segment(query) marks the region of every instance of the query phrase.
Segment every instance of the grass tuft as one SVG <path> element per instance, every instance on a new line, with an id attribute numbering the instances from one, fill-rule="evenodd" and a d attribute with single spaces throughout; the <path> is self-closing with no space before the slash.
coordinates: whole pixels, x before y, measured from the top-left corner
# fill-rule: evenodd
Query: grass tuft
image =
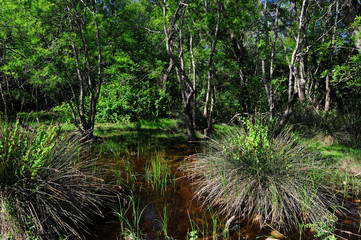
<path id="1" fill-rule="evenodd" d="M 310 151 L 307 147 L 296 142 L 287 130 L 274 137 L 268 126 L 258 121 L 254 123 L 248 120 L 244 120 L 242 126 L 230 128 L 208 142 L 207 153 L 199 154 L 197 159 L 187 165 L 186 172 L 194 181 L 196 188 L 196 195 L 204 206 L 217 206 L 220 212 L 230 216 L 240 216 L 263 227 L 268 226 L 286 231 L 298 229 L 299 224 L 315 223 L 320 221 L 333 223 L 334 217 L 333 211 L 336 207 L 337 200 L 334 193 L 322 180 L 327 178 L 328 173 L 322 165 L 322 159 L 318 153 Z"/>
<path id="2" fill-rule="evenodd" d="M 33 132 L 23 128 L 17 123 L 14 127 L 4 124 L 0 126 L 0 180 L 0 200 L 2 211 L 1 218 L 2 224 L 0 228 L 1 236 L 13 235 L 12 225 L 16 226 L 17 233 L 26 237 L 21 239 L 58 239 L 63 236 L 74 236 L 84 240 L 84 234 L 94 218 L 103 216 L 103 211 L 106 205 L 112 201 L 117 192 L 111 187 L 105 184 L 101 178 L 94 176 L 92 172 L 95 162 L 89 159 L 85 149 L 75 136 L 61 135 L 59 129 L 54 127 L 44 128 L 36 128 Z"/>

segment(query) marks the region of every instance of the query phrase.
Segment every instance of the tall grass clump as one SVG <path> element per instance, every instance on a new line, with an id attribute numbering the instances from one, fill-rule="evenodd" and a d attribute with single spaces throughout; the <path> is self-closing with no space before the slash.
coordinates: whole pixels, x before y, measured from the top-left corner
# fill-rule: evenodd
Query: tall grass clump
<path id="1" fill-rule="evenodd" d="M 296 142 L 288 132 L 284 131 L 274 137 L 270 128 L 259 120 L 252 123 L 250 120 L 244 120 L 241 125 L 232 127 L 210 140 L 205 154 L 199 154 L 197 159 L 187 164 L 186 171 L 194 181 L 196 188 L 196 195 L 202 202 L 204 206 L 217 206 L 220 212 L 229 216 L 238 216 L 262 227 L 269 226 L 283 231 L 294 230 L 301 224 L 321 222 L 333 223 L 334 217 L 334 212 L 336 201 L 333 191 L 328 188 L 322 180 L 327 181 L 327 171 L 322 166 L 322 160 L 319 154 L 310 151 L 307 147 Z"/>
<path id="2" fill-rule="evenodd" d="M 73 136 L 61 134 L 57 127 L 37 128 L 30 131 L 26 130 L 17 122 L 15 126 L 10 126 L 4 123 L 0 125 L 0 193 L 1 215 L 0 238 L 12 236 L 16 233 L 22 235 L 22 239 L 58 239 L 65 236 L 75 236 L 82 239 L 93 219 L 98 216 L 102 216 L 106 202 L 111 202 L 116 192 L 109 186 L 104 183 L 100 178 L 93 176 L 91 172 L 94 162 L 88 159 L 87 155 L 79 140 Z"/>

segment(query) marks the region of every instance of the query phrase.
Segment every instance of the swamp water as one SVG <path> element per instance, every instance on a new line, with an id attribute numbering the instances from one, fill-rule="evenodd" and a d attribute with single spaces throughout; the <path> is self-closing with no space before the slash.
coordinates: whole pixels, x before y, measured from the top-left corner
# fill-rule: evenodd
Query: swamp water
<path id="1" fill-rule="evenodd" d="M 143 239 L 151 240 L 160 239 L 191 239 L 276 239 L 277 233 L 271 229 L 261 230 L 237 219 L 233 220 L 228 227 L 227 220 L 217 215 L 214 209 L 201 208 L 200 204 L 193 198 L 192 185 L 179 168 L 186 161 L 191 161 L 195 154 L 202 151 L 202 146 L 200 142 L 189 143 L 182 138 L 157 138 L 154 145 L 148 142 L 154 139 L 152 135 L 142 136 L 137 139 L 143 142 L 136 145 L 128 144 L 125 149 L 123 143 L 131 140 L 122 138 L 122 151 L 105 152 L 99 157 L 100 163 L 111 168 L 113 173 L 108 180 L 114 180 L 121 185 L 126 184 L 131 191 L 126 192 L 130 197 L 125 204 L 122 200 L 119 207 L 115 207 L 114 212 L 117 217 L 110 217 L 96 224 L 92 229 L 92 233 L 86 239 L 92 240 Z M 348 201 L 345 207 L 350 210 L 347 218 L 340 220 L 336 226 L 339 230 L 335 233 L 343 237 L 339 239 L 361 239 L 360 232 L 360 219 L 361 205 L 360 201 Z M 295 234 L 288 239 L 314 239 L 312 231 L 307 231 L 302 236 Z"/>

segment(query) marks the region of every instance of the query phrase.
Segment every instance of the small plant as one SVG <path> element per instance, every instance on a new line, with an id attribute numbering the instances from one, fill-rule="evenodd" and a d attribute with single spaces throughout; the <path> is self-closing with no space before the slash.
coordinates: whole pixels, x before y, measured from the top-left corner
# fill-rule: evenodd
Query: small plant
<path id="1" fill-rule="evenodd" d="M 316 238 L 328 240 L 335 240 L 338 238 L 334 235 L 335 229 L 335 218 L 332 216 L 328 217 L 325 222 L 325 219 L 323 219 L 317 222 L 307 224 L 306 227 L 313 229 L 316 234 L 315 235 Z"/>
<path id="2" fill-rule="evenodd" d="M 197 240 L 198 238 L 198 234 L 197 236 L 198 232 L 197 230 L 192 230 L 192 231 L 188 233 L 188 240 Z"/>
<path id="3" fill-rule="evenodd" d="M 166 238 L 170 237 L 168 235 L 168 216 L 169 218 L 168 213 L 168 211 L 166 206 L 164 207 L 163 208 L 163 215 L 161 220 L 162 228 L 163 233 L 165 238 Z"/>
<path id="4" fill-rule="evenodd" d="M 282 132 L 275 138 L 269 127 L 258 120 L 253 123 L 249 120 L 244 120 L 241 127 L 234 126 L 209 142 L 206 154 L 199 154 L 197 159 L 187 165 L 186 171 L 193 180 L 196 186 L 196 194 L 205 206 L 216 206 L 227 216 L 242 216 L 252 222 L 257 223 L 262 227 L 269 226 L 284 230 L 296 229 L 301 224 L 313 223 L 325 218 L 325 216 L 333 216 L 329 209 L 335 209 L 335 200 L 334 193 L 321 182 L 326 170 L 322 167 L 320 155 L 311 151 L 306 147 L 296 142 L 288 132 Z"/>
<path id="5" fill-rule="evenodd" d="M 124 157 L 120 159 L 117 169 L 113 171 L 117 185 L 125 186 L 130 189 L 134 189 L 136 186 L 138 175 L 135 171 L 134 166 L 127 157 Z"/>

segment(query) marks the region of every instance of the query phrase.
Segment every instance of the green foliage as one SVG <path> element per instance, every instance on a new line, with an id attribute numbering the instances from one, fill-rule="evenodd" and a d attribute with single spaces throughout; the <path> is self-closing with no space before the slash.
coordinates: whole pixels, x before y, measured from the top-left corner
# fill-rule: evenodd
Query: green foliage
<path id="1" fill-rule="evenodd" d="M 56 139 L 61 140 L 58 135 L 57 127 L 50 127 L 50 129 L 40 128 L 35 132 L 33 129 L 29 130 L 24 127 L 22 127 L 18 120 L 13 128 L 4 123 L 0 125 L 0 159 L 1 163 L 0 172 L 0 186 L 3 187 L 15 184 L 25 176 L 29 175 L 34 178 L 38 171 L 44 164 L 47 159 L 49 154 L 57 143 Z"/>
<path id="2" fill-rule="evenodd" d="M 60 122 L 64 122 L 69 123 L 71 121 L 72 117 L 71 110 L 68 103 L 62 102 L 61 105 L 56 106 L 52 108 L 52 112 L 57 116 L 57 120 Z"/>
<path id="3" fill-rule="evenodd" d="M 295 111 L 293 116 L 289 121 L 298 128 L 302 130 L 305 135 L 312 137 L 316 135 L 323 135 L 323 137 L 328 137 L 332 138 L 330 143 L 337 143 L 352 147 L 357 147 L 361 145 L 361 133 L 360 114 L 357 112 L 352 112 L 333 110 L 325 112 L 321 111 L 316 111 L 312 109 L 306 108 L 297 108 Z"/>
<path id="4" fill-rule="evenodd" d="M 335 228 L 335 222 L 334 218 L 330 218 L 329 217 L 328 222 L 326 222 L 323 220 L 311 224 L 307 224 L 306 227 L 311 228 L 316 232 L 315 236 L 317 239 L 330 240 L 337 240 L 337 237 L 333 234 L 336 229 Z"/>
<path id="5" fill-rule="evenodd" d="M 336 208 L 336 200 L 333 192 L 326 187 L 327 183 L 323 181 L 329 173 L 322 165 L 322 160 L 319 153 L 310 151 L 307 147 L 295 141 L 288 132 L 283 132 L 274 138 L 271 129 L 258 120 L 252 123 L 244 119 L 242 127 L 232 127 L 219 134 L 218 138 L 213 138 L 208 144 L 207 153 L 199 155 L 197 160 L 188 164 L 187 173 L 194 179 L 197 186 L 196 194 L 204 205 L 218 206 L 221 212 L 229 216 L 236 215 L 241 215 L 252 221 L 259 223 L 261 227 L 269 225 L 276 228 L 285 230 L 296 229 L 299 224 L 313 223 L 333 215 L 330 209 Z"/>
<path id="6" fill-rule="evenodd" d="M 165 90 L 156 85 L 151 86 L 149 82 L 143 82 L 136 85 L 124 84 L 110 84 L 103 87 L 99 100 L 98 107 L 98 113 L 96 118 L 98 122 L 108 122 L 117 123 L 127 121 L 136 121 L 142 119 L 153 119 L 161 117 L 165 117 L 169 115 L 169 108 L 170 96 Z"/>

